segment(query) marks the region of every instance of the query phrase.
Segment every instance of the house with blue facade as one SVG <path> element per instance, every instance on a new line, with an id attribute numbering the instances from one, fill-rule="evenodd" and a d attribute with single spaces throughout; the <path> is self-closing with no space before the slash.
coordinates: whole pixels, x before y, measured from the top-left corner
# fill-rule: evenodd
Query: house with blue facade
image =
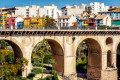
<path id="1" fill-rule="evenodd" d="M 98 12 L 99 15 L 109 15 L 110 16 L 112 21 L 111 22 L 111 26 L 114 27 L 120 27 L 120 11 L 105 11 L 103 12 Z"/>
<path id="2" fill-rule="evenodd" d="M 77 27 L 81 28 L 81 29 L 86 26 L 88 26 L 88 18 L 86 17 L 81 16 L 78 16 L 76 17 L 77 21 Z"/>
<path id="3" fill-rule="evenodd" d="M 17 17 L 15 20 L 15 29 L 23 29 L 24 25 L 24 19 L 21 17 Z"/>

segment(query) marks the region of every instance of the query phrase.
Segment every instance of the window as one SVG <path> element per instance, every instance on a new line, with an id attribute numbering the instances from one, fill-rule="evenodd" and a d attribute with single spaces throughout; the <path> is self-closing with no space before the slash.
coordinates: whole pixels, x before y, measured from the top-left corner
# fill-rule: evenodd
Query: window
<path id="1" fill-rule="evenodd" d="M 63 19 L 63 22 L 65 22 L 65 19 Z"/>

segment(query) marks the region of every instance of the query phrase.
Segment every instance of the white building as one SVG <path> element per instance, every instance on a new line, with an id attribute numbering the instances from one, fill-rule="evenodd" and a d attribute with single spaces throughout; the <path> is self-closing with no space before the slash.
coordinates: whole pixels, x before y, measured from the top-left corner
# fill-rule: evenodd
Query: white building
<path id="1" fill-rule="evenodd" d="M 71 6 L 66 6 L 62 8 L 61 7 L 62 15 L 63 16 L 74 16 L 72 15 L 76 16 L 82 13 L 84 13 L 82 12 L 86 10 L 85 9 L 81 9 L 79 6 L 75 5 Z"/>
<path id="2" fill-rule="evenodd" d="M 59 18 L 57 17 L 61 16 L 61 10 L 58 10 L 57 5 L 56 7 L 53 3 L 51 6 L 43 6 L 41 9 L 40 6 L 32 5 L 30 8 L 29 6 L 23 7 L 16 7 L 17 10 L 15 10 L 15 15 L 20 16 L 18 15 L 23 15 L 25 17 L 36 17 L 41 16 L 39 17 L 44 17 L 48 15 L 50 17 L 54 19 Z"/>
<path id="3" fill-rule="evenodd" d="M 50 17 L 54 19 L 57 19 L 60 15 L 61 17 L 61 10 L 58 10 L 57 5 L 56 7 L 53 3 L 51 6 L 42 6 L 44 7 L 40 8 L 39 13 L 40 13 L 40 17 L 43 17 L 48 15 Z"/>
<path id="4" fill-rule="evenodd" d="M 90 7 L 92 8 L 92 12 L 97 12 L 104 11 L 108 11 L 109 7 L 110 6 L 105 6 L 104 3 L 94 2 L 93 2 L 89 4 L 82 4 L 81 3 L 80 8 L 85 9 L 85 7 L 91 6 Z"/>
<path id="5" fill-rule="evenodd" d="M 77 22 L 76 17 L 74 16 L 61 16 L 59 17 L 57 22 L 58 22 L 57 26 L 62 27 L 70 27 L 75 25 L 73 23 Z"/>
<path id="6" fill-rule="evenodd" d="M 39 8 L 39 6 L 33 5 L 30 7 L 29 6 L 23 7 L 16 7 L 15 14 L 15 15 L 19 16 L 30 17 L 38 17 L 39 16 L 38 12 Z"/>

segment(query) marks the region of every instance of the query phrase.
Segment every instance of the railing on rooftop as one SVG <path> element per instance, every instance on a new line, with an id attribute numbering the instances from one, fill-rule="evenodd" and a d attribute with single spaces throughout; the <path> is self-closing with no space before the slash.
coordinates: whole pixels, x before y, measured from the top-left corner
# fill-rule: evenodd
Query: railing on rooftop
<path id="1" fill-rule="evenodd" d="M 20 26 L 16 28 L 15 27 L 15 26 L 11 28 L 12 27 L 3 26 L 5 27 L 1 26 L 0 25 L 0 30 L 15 30 L 19 29 L 24 30 L 120 30 L 120 27 L 105 27 L 101 28 L 103 27 L 99 28 L 95 27 L 95 28 L 87 26 L 85 27 L 80 28 L 82 27 L 63 27 L 49 26 L 43 26 L 45 27 L 39 26 L 30 26 L 28 27 L 24 26 Z"/>

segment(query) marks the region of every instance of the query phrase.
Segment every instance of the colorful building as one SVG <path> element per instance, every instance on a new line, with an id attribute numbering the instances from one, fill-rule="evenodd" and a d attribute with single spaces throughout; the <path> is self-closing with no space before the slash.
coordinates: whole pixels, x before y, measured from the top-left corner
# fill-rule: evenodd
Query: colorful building
<path id="1" fill-rule="evenodd" d="M 6 30 L 7 28 L 11 29 L 15 29 L 15 17 L 12 17 L 12 20 L 11 17 L 7 17 L 6 22 Z M 12 24 L 12 28 L 11 26 Z"/>
<path id="2" fill-rule="evenodd" d="M 15 29 L 23 29 L 24 25 L 24 19 L 21 17 L 17 17 L 15 20 Z"/>
<path id="3" fill-rule="evenodd" d="M 111 26 L 111 20 L 110 16 L 106 15 L 99 15 L 95 18 L 95 22 L 96 26 L 107 25 L 107 26 Z"/>
<path id="4" fill-rule="evenodd" d="M 3 27 L 3 25 L 5 29 L 6 24 L 7 14 L 1 14 L 0 17 L 0 27 L 4 28 Z"/>
<path id="5" fill-rule="evenodd" d="M 81 28 L 81 29 L 86 26 L 88 26 L 88 18 L 86 17 L 80 16 L 79 18 L 79 16 L 75 19 L 77 19 L 77 26 Z"/>
<path id="6" fill-rule="evenodd" d="M 30 21 L 31 28 L 36 29 L 42 29 L 44 21 L 44 17 L 32 17 L 31 16 Z"/>
<path id="7" fill-rule="evenodd" d="M 89 29 L 95 29 L 95 18 L 93 17 L 89 17 L 89 23 L 88 21 L 89 27 Z"/>
<path id="8" fill-rule="evenodd" d="M 24 27 L 26 28 L 30 28 L 31 27 L 30 24 L 30 17 L 26 17 L 25 19 L 24 17 Z"/>

